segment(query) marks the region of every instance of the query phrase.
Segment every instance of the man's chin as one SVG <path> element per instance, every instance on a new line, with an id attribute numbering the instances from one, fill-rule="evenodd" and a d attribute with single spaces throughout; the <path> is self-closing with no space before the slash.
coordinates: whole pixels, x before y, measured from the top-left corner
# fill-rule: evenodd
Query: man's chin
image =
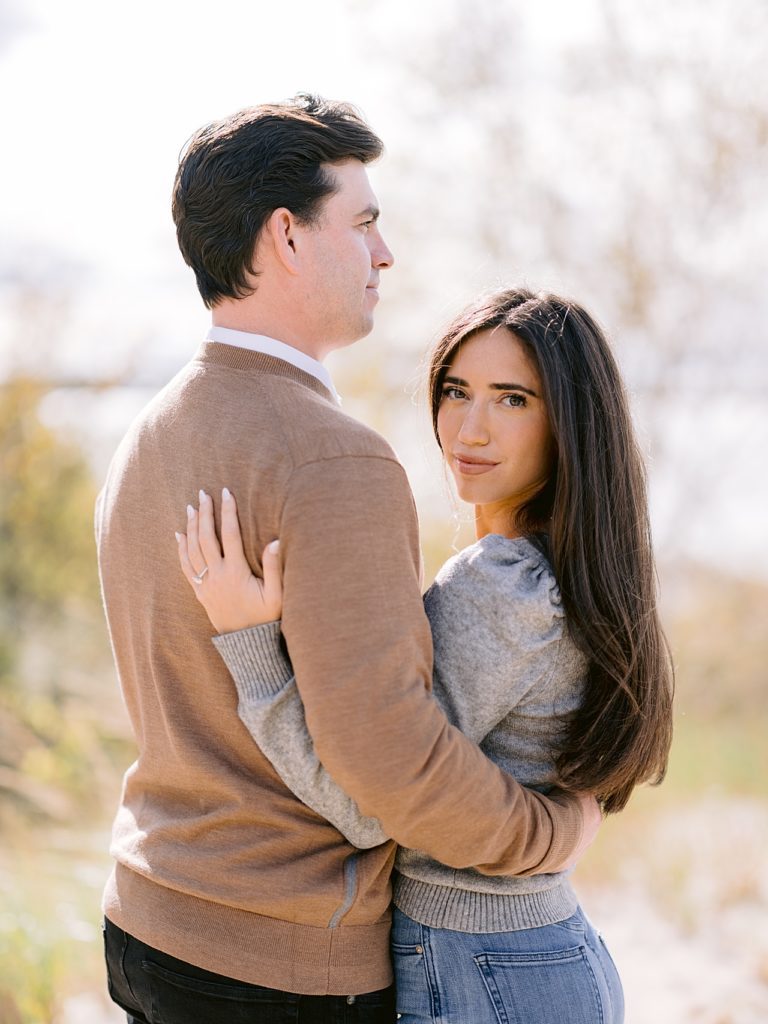
<path id="1" fill-rule="evenodd" d="M 333 348 L 338 349 L 350 346 L 368 336 L 371 332 L 374 326 L 373 317 L 371 316 L 364 319 L 358 326 L 355 332 L 349 334 L 346 338 L 338 340 L 338 342 L 334 344 Z"/>
<path id="2" fill-rule="evenodd" d="M 365 318 L 361 327 L 361 331 L 356 340 L 361 340 L 372 332 L 374 325 L 374 319 L 372 313 Z"/>

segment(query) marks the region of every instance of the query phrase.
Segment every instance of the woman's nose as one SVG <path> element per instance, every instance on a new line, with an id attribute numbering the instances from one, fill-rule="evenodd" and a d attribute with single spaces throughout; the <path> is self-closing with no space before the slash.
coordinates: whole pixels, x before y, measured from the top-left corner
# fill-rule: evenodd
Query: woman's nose
<path id="1" fill-rule="evenodd" d="M 459 442 L 470 445 L 478 445 L 487 444 L 489 440 L 488 428 L 482 410 L 477 406 L 470 406 L 462 420 L 458 435 Z"/>

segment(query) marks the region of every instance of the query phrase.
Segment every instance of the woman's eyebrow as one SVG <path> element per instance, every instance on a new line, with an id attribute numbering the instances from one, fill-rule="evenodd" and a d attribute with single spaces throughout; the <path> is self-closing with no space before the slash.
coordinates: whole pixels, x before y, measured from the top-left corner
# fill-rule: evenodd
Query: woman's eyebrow
<path id="1" fill-rule="evenodd" d="M 493 389 L 500 390 L 514 390 L 521 391 L 533 397 L 539 397 L 535 391 L 519 383 L 492 383 L 488 386 Z"/>
<path id="2" fill-rule="evenodd" d="M 537 398 L 540 397 L 535 391 L 519 383 L 503 382 L 493 383 L 487 385 L 492 389 L 506 391 L 520 391 Z M 443 382 L 454 384 L 459 386 L 468 387 L 468 382 L 458 377 L 450 376 L 446 376 Z"/>

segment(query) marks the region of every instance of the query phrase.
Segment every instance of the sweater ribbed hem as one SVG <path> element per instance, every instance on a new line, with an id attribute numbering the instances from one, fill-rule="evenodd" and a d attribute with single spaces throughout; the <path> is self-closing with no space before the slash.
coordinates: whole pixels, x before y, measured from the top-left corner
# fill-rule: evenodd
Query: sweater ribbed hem
<path id="1" fill-rule="evenodd" d="M 546 890 L 516 895 L 491 894 L 432 884 L 396 873 L 394 877 L 394 904 L 415 921 L 429 927 L 450 929 L 463 932 L 482 933 L 520 930 L 553 924 L 571 917 L 579 904 L 575 894 L 567 882 Z"/>
<path id="2" fill-rule="evenodd" d="M 105 886 L 103 913 L 115 925 L 146 944 L 193 965 L 236 980 L 305 995 L 357 995 L 385 988 L 392 983 L 389 949 L 390 922 L 388 918 L 369 925 L 340 926 L 333 928 L 288 922 L 206 900 L 168 888 L 118 864 Z"/>
<path id="3" fill-rule="evenodd" d="M 274 696 L 281 691 L 292 677 L 292 665 L 283 651 L 281 641 L 281 621 L 275 621 L 235 632 L 214 636 L 212 641 L 225 663 L 236 684 L 239 697 L 244 700 Z"/>

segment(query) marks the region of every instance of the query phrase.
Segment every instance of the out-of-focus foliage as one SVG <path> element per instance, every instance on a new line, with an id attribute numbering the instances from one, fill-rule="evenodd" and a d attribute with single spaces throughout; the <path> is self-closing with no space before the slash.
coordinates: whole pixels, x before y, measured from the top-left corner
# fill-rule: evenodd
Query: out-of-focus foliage
<path id="1" fill-rule="evenodd" d="M 757 452 L 768 440 L 763 397 L 768 390 L 768 362 L 765 358 L 768 303 L 764 275 L 768 214 L 763 197 L 768 176 L 768 87 L 763 50 L 768 34 L 768 7 L 760 0 L 715 0 L 711 3 L 616 0 L 585 2 L 583 17 L 570 35 L 556 24 L 546 31 L 544 10 L 486 0 L 445 0 L 438 19 L 419 18 L 399 4 L 400 20 L 371 0 L 349 4 L 374 75 L 398 98 L 398 126 L 406 124 L 378 171 L 384 200 L 382 227 L 398 258 L 391 282 L 385 274 L 381 294 L 396 293 L 380 306 L 375 344 L 395 370 L 381 376 L 376 390 L 391 402 L 391 433 L 398 434 L 402 412 L 392 400 L 392 378 L 403 382 L 441 321 L 482 289 L 521 282 L 566 293 L 587 306 L 610 331 L 631 389 L 644 441 L 653 459 L 653 489 L 665 497 L 654 506 L 657 541 L 667 557 L 688 549 L 698 524 L 726 514 L 755 532 L 754 517 L 726 502 L 756 471 Z M 768 568 L 765 545 L 759 563 Z"/>
<path id="2" fill-rule="evenodd" d="M 58 818 L 70 814 L 77 800 L 91 800 L 101 783 L 98 768 L 110 762 L 110 750 L 116 744 L 114 711 L 106 713 L 101 695 L 110 684 L 105 674 L 108 656 L 99 598 L 92 525 L 95 485 L 86 459 L 77 446 L 57 436 L 40 420 L 39 405 L 49 388 L 44 382 L 20 375 L 0 385 L 0 700 L 0 829 L 27 817 Z M 94 688 L 93 671 L 100 684 Z"/>
<path id="3" fill-rule="evenodd" d="M 98 911 L 98 894 L 82 884 L 82 857 L 71 857 L 68 871 L 54 884 L 49 865 L 63 863 L 61 855 L 43 854 L 36 846 L 50 847 L 55 824 L 87 845 L 88 830 L 103 821 L 130 752 L 111 668 L 99 597 L 92 524 L 95 484 L 86 458 L 77 445 L 59 436 L 42 422 L 39 407 L 50 387 L 46 382 L 18 374 L 0 385 L 0 765 L 0 1019 L 9 1024 L 53 1021 L 72 979 L 78 987 L 85 976 L 99 978 L 90 957 L 84 970 L 80 942 L 86 938 L 91 949 L 98 937 L 92 922 Z"/>
<path id="4" fill-rule="evenodd" d="M 48 389 L 42 382 L 26 377 L 17 377 L 0 386 L 0 476 L 3 480 L 0 495 L 0 605 L 10 617 L 22 616 L 33 608 L 57 615 L 77 602 L 97 603 L 98 591 L 91 523 L 95 489 L 87 462 L 79 449 L 56 436 L 39 418 L 39 406 Z"/>
<path id="5" fill-rule="evenodd" d="M 679 677 L 678 700 L 685 711 L 699 719 L 711 722 L 742 720 L 768 726 L 768 585 L 764 580 L 732 577 L 700 565 L 680 565 L 666 568 L 665 576 L 669 579 L 668 616 Z M 768 796 L 768 775 L 762 775 L 764 790 Z"/>

